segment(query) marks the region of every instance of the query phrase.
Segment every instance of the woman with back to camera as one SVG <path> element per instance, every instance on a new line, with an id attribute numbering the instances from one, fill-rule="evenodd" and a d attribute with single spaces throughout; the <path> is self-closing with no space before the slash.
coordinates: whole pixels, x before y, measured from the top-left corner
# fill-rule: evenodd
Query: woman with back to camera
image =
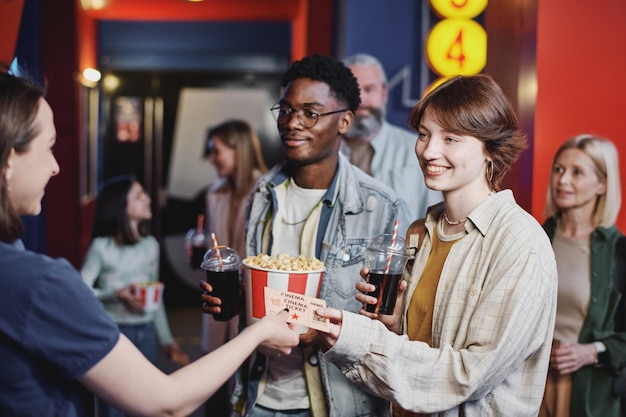
<path id="1" fill-rule="evenodd" d="M 545 229 L 552 241 L 557 263 L 559 282 L 556 322 L 545 395 L 539 417 L 620 417 L 626 410 L 620 400 L 612 394 L 613 373 L 626 363 L 626 319 L 623 306 L 620 316 L 616 316 L 619 293 L 614 287 L 613 266 L 615 244 L 622 234 L 615 226 L 621 203 L 621 194 L 617 151 L 613 143 L 607 139 L 587 134 L 583 134 L 569 139 L 560 146 L 553 159 L 548 190 Z"/>
<path id="2" fill-rule="evenodd" d="M 164 304 L 161 302 L 156 311 L 145 311 L 142 307 L 142 300 L 137 290 L 142 283 L 154 283 L 159 281 L 159 243 L 149 232 L 150 220 L 152 219 L 151 200 L 139 182 L 133 176 L 122 176 L 107 180 L 97 195 L 91 241 L 81 271 L 82 279 L 94 292 L 98 299 L 102 302 L 107 313 L 129 339 L 153 364 L 158 365 L 158 344 L 162 345 L 166 357 L 181 366 L 186 365 L 189 361 L 187 354 L 182 351 L 174 340 L 169 325 Z M 113 417 L 124 415 L 119 411 L 101 402 L 100 407 L 100 417 Z"/>
<path id="3" fill-rule="evenodd" d="M 168 375 L 163 373 L 146 359 L 111 320 L 91 290 L 83 283 L 79 272 L 63 259 L 56 260 L 24 249 L 20 239 L 23 229 L 20 215 L 39 215 L 46 183 L 61 171 L 53 153 L 56 135 L 52 109 L 44 98 L 44 91 L 26 79 L 0 71 L 0 335 L 0 415 L 12 415 L 80 417 L 93 415 L 93 397 L 88 390 L 128 414 L 142 416 L 181 416 L 190 414 L 217 389 L 260 344 L 267 344 L 288 354 L 299 341 L 298 327 L 286 324 L 287 312 L 269 316 L 248 328 L 222 348 Z"/>
<path id="4" fill-rule="evenodd" d="M 417 131 L 416 153 L 428 187 L 443 192 L 444 201 L 429 208 L 423 228 L 410 228 L 408 234 L 418 233 L 422 239 L 408 282 L 402 281 L 394 315 L 384 316 L 360 310 L 361 315 L 329 308 L 317 312 L 334 323 L 329 334 L 319 332 L 330 348 L 325 354 L 350 380 L 379 396 L 393 401 L 394 416 L 535 417 L 540 407 L 550 351 L 556 306 L 556 267 L 549 240 L 537 221 L 517 204 L 510 190 L 500 190 L 500 182 L 526 145 L 525 135 L 519 130 L 516 116 L 504 93 L 491 77 L 484 75 L 454 77 L 434 89 L 418 103 L 409 116 L 409 126 Z M 364 294 L 375 287 L 363 281 L 356 284 L 358 301 L 375 304 L 376 298 Z"/>
<path id="5" fill-rule="evenodd" d="M 209 233 L 214 232 L 219 243 L 235 249 L 243 259 L 245 248 L 245 219 L 247 198 L 256 181 L 267 169 L 262 157 L 259 137 L 249 123 L 243 120 L 232 119 L 223 122 L 208 130 L 206 147 L 210 162 L 215 168 L 219 178 L 206 192 L 206 227 Z M 202 313 L 202 351 L 211 352 L 236 336 L 239 320 L 238 315 L 227 321 L 216 321 L 212 315 Z M 230 415 L 230 384 L 226 383 L 210 400 L 205 407 L 213 416 Z"/>

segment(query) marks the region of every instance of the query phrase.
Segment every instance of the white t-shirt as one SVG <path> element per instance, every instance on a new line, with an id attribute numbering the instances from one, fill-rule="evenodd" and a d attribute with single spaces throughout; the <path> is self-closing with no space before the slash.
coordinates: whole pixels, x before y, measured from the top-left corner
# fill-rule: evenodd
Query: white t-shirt
<path id="1" fill-rule="evenodd" d="M 270 253 L 273 257 L 283 252 L 293 256 L 315 257 L 315 243 L 321 210 L 321 200 L 327 189 L 305 189 L 296 185 L 295 181 L 291 179 L 275 188 L 278 203 L 278 207 L 273 224 L 273 242 Z M 276 410 L 310 409 L 303 368 L 302 350 L 294 347 L 290 355 L 269 358 L 264 391 L 257 403 L 265 407 Z"/>

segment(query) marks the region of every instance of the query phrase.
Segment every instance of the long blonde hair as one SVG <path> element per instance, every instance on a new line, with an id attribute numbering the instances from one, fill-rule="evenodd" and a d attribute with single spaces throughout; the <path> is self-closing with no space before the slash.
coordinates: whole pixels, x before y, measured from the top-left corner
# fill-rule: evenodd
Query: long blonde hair
<path id="1" fill-rule="evenodd" d="M 256 132 L 249 123 L 243 120 L 231 119 L 223 122 L 210 129 L 207 134 L 207 148 L 208 150 L 213 137 L 218 137 L 230 148 L 236 150 L 236 177 L 231 184 L 235 195 L 240 195 L 247 194 L 256 180 L 254 171 L 266 172 L 267 168 L 264 162 L 261 151 L 260 141 Z"/>
<path id="2" fill-rule="evenodd" d="M 570 138 L 559 147 L 553 159 L 551 167 L 554 167 L 556 160 L 566 149 L 579 149 L 593 161 L 596 174 L 601 182 L 606 184 L 606 192 L 598 197 L 594 210 L 592 222 L 594 227 L 609 227 L 615 224 L 621 205 L 621 191 L 618 156 L 617 149 L 611 141 L 605 138 L 588 134 L 583 134 Z M 544 213 L 546 217 L 558 215 L 559 211 L 552 198 L 552 182 L 549 181 L 547 193 L 546 206 Z"/>

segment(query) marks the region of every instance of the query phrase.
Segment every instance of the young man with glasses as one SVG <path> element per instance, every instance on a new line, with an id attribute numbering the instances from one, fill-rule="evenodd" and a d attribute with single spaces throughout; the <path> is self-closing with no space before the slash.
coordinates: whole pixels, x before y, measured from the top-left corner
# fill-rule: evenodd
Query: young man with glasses
<path id="1" fill-rule="evenodd" d="M 381 233 L 392 233 L 395 220 L 399 221 L 399 234 L 403 236 L 410 222 L 408 205 L 389 188 L 356 168 L 339 151 L 342 135 L 349 130 L 360 101 L 358 84 L 352 73 L 343 64 L 328 57 L 313 55 L 293 63 L 282 79 L 283 92 L 279 102 L 272 108 L 287 159 L 260 178 L 251 196 L 246 235 L 246 255 L 287 253 L 293 256 L 316 257 L 325 263 L 325 271 L 319 295 L 330 306 L 357 312 L 363 307 L 355 298 L 355 282 L 362 280 L 358 272 L 365 264 L 365 247 L 371 238 Z M 306 417 L 313 416 L 386 416 L 389 406 L 385 400 L 369 395 L 349 382 L 334 365 L 326 362 L 321 356 L 316 331 L 301 335 L 300 346 L 290 355 L 281 355 L 269 350 L 258 350 L 246 385 L 241 392 L 246 395 L 246 417 L 290 416 Z M 217 314 L 216 299 L 206 294 L 202 296 L 205 312 Z"/>

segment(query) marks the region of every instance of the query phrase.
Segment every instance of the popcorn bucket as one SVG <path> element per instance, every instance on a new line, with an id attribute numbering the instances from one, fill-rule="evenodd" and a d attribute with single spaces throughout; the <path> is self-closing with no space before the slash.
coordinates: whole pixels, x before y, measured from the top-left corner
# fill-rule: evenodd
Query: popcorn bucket
<path id="1" fill-rule="evenodd" d="M 147 312 L 151 312 L 157 310 L 161 304 L 164 284 L 160 282 L 144 282 L 135 285 L 133 294 L 141 298 L 142 307 L 142 311 Z"/>
<path id="2" fill-rule="evenodd" d="M 265 287 L 292 292 L 305 295 L 311 297 L 318 297 L 324 270 L 308 271 L 288 271 L 263 268 L 249 265 L 244 262 L 245 271 L 244 280 L 246 300 L 246 316 L 248 325 L 252 324 L 266 315 L 264 291 Z"/>

